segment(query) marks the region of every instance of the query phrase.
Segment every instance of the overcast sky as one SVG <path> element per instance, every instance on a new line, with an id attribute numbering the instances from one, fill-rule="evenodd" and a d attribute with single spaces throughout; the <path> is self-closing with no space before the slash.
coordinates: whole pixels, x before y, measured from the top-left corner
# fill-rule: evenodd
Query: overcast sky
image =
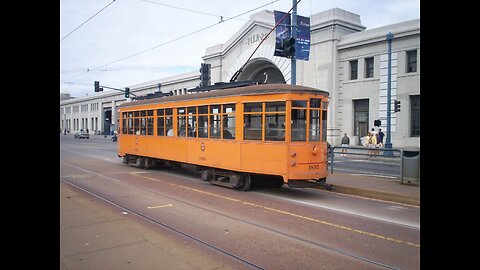
<path id="1" fill-rule="evenodd" d="M 75 98 L 94 94 L 94 81 L 100 81 L 101 85 L 122 89 L 129 86 L 187 72 L 198 71 L 207 47 L 226 42 L 230 38 L 249 20 L 250 15 L 266 9 L 287 12 L 292 6 L 292 0 L 105 0 L 60 0 L 60 92 L 72 94 Z M 340 8 L 360 15 L 361 23 L 369 29 L 408 20 L 420 18 L 420 0 L 301 0 L 297 7 L 297 14 L 305 17 L 333 8 Z M 222 15 L 224 22 L 220 23 Z M 244 13 L 244 15 L 230 19 Z"/>

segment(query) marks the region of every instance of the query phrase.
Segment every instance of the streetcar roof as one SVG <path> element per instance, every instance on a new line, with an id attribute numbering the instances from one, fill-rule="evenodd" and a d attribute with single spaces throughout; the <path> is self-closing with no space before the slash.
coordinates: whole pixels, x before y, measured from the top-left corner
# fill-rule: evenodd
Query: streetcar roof
<path id="1" fill-rule="evenodd" d="M 253 95 L 273 94 L 280 93 L 304 93 L 319 94 L 327 96 L 330 94 L 326 91 L 298 85 L 280 84 L 259 84 L 255 85 L 226 89 L 212 90 L 212 91 L 189 94 L 154 98 L 150 99 L 136 100 L 122 104 L 118 107 L 128 107 L 142 105 L 163 103 L 179 101 L 199 99 L 205 99 L 215 97 L 240 96 Z"/>

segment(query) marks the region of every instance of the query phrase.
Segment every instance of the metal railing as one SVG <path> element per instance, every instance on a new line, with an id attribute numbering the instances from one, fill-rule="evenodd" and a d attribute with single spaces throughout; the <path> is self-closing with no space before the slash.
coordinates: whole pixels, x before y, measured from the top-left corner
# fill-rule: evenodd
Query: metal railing
<path id="1" fill-rule="evenodd" d="M 329 155 L 330 159 L 331 168 L 330 172 L 333 173 L 333 169 L 334 163 L 333 158 L 336 153 L 341 154 L 355 155 L 364 156 L 379 156 L 387 158 L 400 158 L 400 183 L 403 184 L 403 149 L 397 148 L 387 148 L 381 147 L 377 148 L 373 148 L 361 146 L 331 146 L 331 151 Z M 349 152 L 348 153 L 342 152 L 336 152 L 335 149 L 345 149 L 358 150 L 362 151 L 361 153 Z M 392 152 L 391 155 L 385 155 L 384 153 L 388 151 L 393 152 L 399 152 L 400 154 L 399 156 L 395 156 Z M 379 153 L 382 151 L 382 154 L 368 153 L 368 151 L 376 151 Z"/>

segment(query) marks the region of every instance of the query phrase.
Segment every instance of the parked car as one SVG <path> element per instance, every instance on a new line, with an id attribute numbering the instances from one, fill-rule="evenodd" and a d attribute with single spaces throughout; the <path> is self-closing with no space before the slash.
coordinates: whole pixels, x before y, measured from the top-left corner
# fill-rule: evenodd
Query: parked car
<path id="1" fill-rule="evenodd" d="M 74 134 L 74 138 L 77 139 L 89 139 L 89 133 L 88 133 L 85 131 L 81 130 L 79 131 Z"/>

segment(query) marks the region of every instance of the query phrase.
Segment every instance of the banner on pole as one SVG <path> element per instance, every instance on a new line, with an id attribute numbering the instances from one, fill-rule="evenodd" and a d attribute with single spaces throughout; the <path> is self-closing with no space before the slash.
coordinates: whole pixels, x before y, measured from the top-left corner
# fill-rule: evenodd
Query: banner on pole
<path id="1" fill-rule="evenodd" d="M 279 11 L 274 11 L 275 20 L 275 24 L 278 25 L 276 29 L 276 36 L 275 43 L 276 41 L 275 47 L 274 56 L 285 57 L 287 57 L 284 50 L 284 45 L 283 43 L 285 38 L 290 37 L 291 37 L 291 18 L 288 14 L 279 24 L 279 21 L 283 18 L 286 13 Z"/>
<path id="2" fill-rule="evenodd" d="M 310 18 L 308 17 L 298 16 L 297 14 L 297 27 L 296 50 L 296 59 L 299 60 L 309 61 L 310 41 Z"/>
<path id="3" fill-rule="evenodd" d="M 295 41 L 295 56 L 297 60 L 309 61 L 310 41 L 310 17 L 297 16 L 297 37 Z M 276 31 L 275 47 L 274 56 L 287 57 L 285 51 L 284 40 L 287 38 L 292 37 L 291 30 L 291 17 L 290 15 L 284 16 L 288 13 L 286 13 L 279 11 L 274 11 L 275 24 L 278 24 Z M 278 22 L 285 16 L 281 23 Z"/>

